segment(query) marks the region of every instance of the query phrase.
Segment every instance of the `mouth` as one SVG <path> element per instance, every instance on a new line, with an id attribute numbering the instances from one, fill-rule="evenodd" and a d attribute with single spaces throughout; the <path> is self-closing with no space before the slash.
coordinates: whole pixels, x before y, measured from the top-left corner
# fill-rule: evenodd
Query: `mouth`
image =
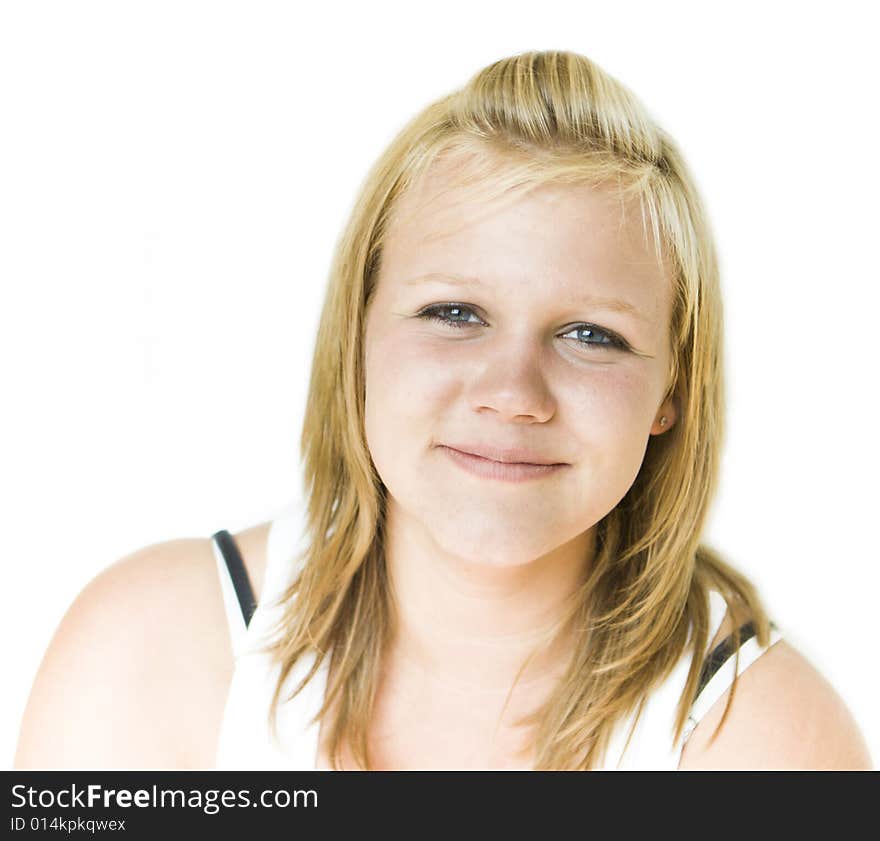
<path id="1" fill-rule="evenodd" d="M 519 482 L 542 478 L 558 472 L 570 466 L 566 463 L 518 461 L 512 460 L 502 461 L 444 445 L 437 446 L 456 464 L 464 470 L 481 478 L 510 482 Z M 509 451 L 504 455 L 509 455 Z"/>
<path id="2" fill-rule="evenodd" d="M 441 444 L 437 446 L 450 448 L 464 454 L 503 464 L 523 464 L 543 466 L 550 465 L 560 465 L 565 463 L 546 456 L 534 450 L 523 448 L 501 448 L 481 443 L 450 445 Z"/>

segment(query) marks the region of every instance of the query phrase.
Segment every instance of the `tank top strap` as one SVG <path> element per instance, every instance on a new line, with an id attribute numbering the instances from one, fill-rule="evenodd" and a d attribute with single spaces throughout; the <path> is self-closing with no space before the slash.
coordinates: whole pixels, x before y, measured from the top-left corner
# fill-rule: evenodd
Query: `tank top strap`
<path id="1" fill-rule="evenodd" d="M 739 646 L 735 648 L 735 633 L 728 635 L 704 657 L 696 695 L 682 737 L 682 744 L 686 742 L 697 725 L 720 697 L 729 689 L 735 677 L 740 675 L 774 644 L 783 637 L 775 623 L 770 622 L 770 638 L 766 647 L 759 645 L 754 623 L 748 622 L 739 627 Z M 715 629 L 710 635 L 710 639 L 715 639 L 726 611 L 726 605 L 720 593 L 711 590 L 710 599 L 712 619 L 711 624 Z M 720 612 L 721 621 L 717 620 Z"/>
<path id="2" fill-rule="evenodd" d="M 257 606 L 247 627 L 227 565 L 223 563 L 219 567 L 230 626 L 240 631 L 232 677 L 219 733 L 215 767 L 219 769 L 252 770 L 316 770 L 320 724 L 316 717 L 324 701 L 328 663 L 326 658 L 318 671 L 300 693 L 280 704 L 277 710 L 278 738 L 274 737 L 267 723 L 272 698 L 280 677 L 280 663 L 266 648 L 288 604 L 281 598 L 302 568 L 302 552 L 305 546 L 303 509 L 300 505 L 275 512 L 267 536 L 265 569 Z M 281 696 L 286 697 L 307 674 L 314 662 L 314 655 L 310 654 L 298 660 L 282 685 Z"/>
<path id="3" fill-rule="evenodd" d="M 303 505 L 295 504 L 279 510 L 272 520 L 267 539 L 264 581 L 260 597 L 260 604 L 270 608 L 270 602 L 282 596 L 302 568 L 304 560 L 301 555 L 306 543 Z"/>

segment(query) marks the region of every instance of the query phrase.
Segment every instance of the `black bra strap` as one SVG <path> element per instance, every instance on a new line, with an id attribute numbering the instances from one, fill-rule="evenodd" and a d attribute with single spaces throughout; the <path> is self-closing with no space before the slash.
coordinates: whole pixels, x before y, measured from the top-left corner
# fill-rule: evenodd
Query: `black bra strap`
<path id="1" fill-rule="evenodd" d="M 220 530 L 211 537 L 216 543 L 224 559 L 230 574 L 246 626 L 248 626 L 256 607 L 256 602 L 253 592 L 241 554 L 231 534 L 226 530 Z"/>
<path id="2" fill-rule="evenodd" d="M 696 695 L 699 696 L 704 688 L 715 674 L 734 652 L 734 644 L 733 633 L 715 647 L 704 661 L 700 676 Z M 755 627 L 753 622 L 747 622 L 739 628 L 740 646 L 755 635 Z"/>
<path id="3" fill-rule="evenodd" d="M 734 635 L 731 634 L 715 647 L 705 660 L 703 664 L 695 697 L 698 697 L 714 675 L 734 653 Z M 748 622 L 739 627 L 739 643 L 740 647 L 757 633 L 753 622 Z M 777 629 L 771 621 L 770 628 Z"/>

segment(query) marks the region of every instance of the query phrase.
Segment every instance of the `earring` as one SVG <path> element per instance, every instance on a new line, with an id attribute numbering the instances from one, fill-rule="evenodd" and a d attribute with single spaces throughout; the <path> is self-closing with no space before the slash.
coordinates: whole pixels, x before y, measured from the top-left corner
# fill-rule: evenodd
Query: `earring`
<path id="1" fill-rule="evenodd" d="M 660 426 L 663 427 L 665 426 L 667 422 L 667 418 L 666 416 L 662 416 L 659 421 Z"/>

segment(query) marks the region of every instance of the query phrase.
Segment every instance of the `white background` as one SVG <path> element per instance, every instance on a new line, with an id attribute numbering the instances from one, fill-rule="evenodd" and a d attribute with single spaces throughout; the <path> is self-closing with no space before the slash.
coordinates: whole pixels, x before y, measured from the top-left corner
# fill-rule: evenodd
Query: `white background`
<path id="1" fill-rule="evenodd" d="M 633 89 L 681 145 L 696 175 L 715 227 L 723 266 L 729 373 L 729 428 L 723 476 L 706 539 L 755 580 L 785 634 L 824 673 L 852 708 L 876 760 L 880 754 L 880 699 L 873 618 L 878 584 L 875 423 L 878 313 L 876 44 L 862 4 L 751 3 L 447 2 L 436 4 L 193 3 L 195 2 L 5 2 L 0 7 L 0 349 L 3 578 L 0 764 L 11 766 L 19 720 L 40 658 L 66 608 L 90 578 L 118 558 L 150 542 L 244 527 L 266 519 L 298 494 L 298 442 L 311 352 L 332 250 L 366 170 L 407 119 L 493 60 L 527 49 L 561 48 L 582 52 Z"/>

